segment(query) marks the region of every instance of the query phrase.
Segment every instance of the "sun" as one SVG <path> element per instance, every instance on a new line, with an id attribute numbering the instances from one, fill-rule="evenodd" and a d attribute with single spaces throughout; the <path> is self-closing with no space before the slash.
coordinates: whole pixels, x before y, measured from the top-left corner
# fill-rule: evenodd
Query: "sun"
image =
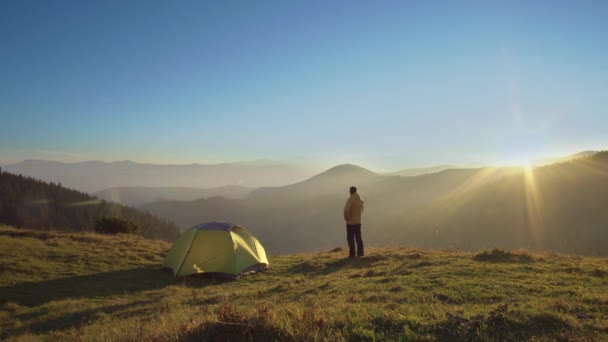
<path id="1" fill-rule="evenodd" d="M 531 172 L 533 168 L 533 164 L 530 160 L 521 161 L 519 166 L 526 172 Z"/>
<path id="2" fill-rule="evenodd" d="M 530 171 L 535 168 L 536 164 L 535 159 L 528 157 L 521 156 L 507 159 L 503 159 L 501 163 L 500 163 L 496 165 L 507 167 L 520 168 L 525 171 Z"/>

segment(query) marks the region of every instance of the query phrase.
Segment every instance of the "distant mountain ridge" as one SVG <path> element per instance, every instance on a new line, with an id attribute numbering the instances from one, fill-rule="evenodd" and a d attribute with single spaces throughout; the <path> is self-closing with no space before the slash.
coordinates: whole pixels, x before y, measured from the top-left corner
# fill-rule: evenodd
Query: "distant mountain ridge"
<path id="1" fill-rule="evenodd" d="M 213 188 L 231 185 L 238 185 L 247 187 L 278 186 L 294 183 L 310 177 L 320 171 L 314 167 L 297 164 L 269 161 L 261 161 L 215 164 L 195 164 L 173 165 L 142 164 L 129 161 L 108 162 L 92 161 L 73 163 L 66 163 L 54 161 L 34 160 L 27 160 L 16 164 L 4 165 L 3 169 L 14 174 L 19 174 L 51 182 L 60 183 L 68 187 L 89 193 L 93 193 L 114 187 L 132 186 L 151 187 L 170 187 Z"/>
<path id="2" fill-rule="evenodd" d="M 357 185 L 366 204 L 364 216 L 364 238 L 371 245 L 475 249 L 496 247 L 532 249 L 607 255 L 608 249 L 604 242 L 608 237 L 608 216 L 604 206 L 608 201 L 608 151 L 535 169 L 532 173 L 523 167 L 452 169 L 412 177 L 384 176 L 354 165 L 341 165 L 298 183 L 281 187 L 256 189 L 240 200 L 212 198 L 190 202 L 182 201 L 159 202 L 145 205 L 144 208 L 162 217 L 171 218 L 183 229 L 204 221 L 225 220 L 243 224 L 254 232 L 271 253 L 289 253 L 328 249 L 344 244 L 344 223 L 341 213 L 350 185 Z M 521 220 L 539 213 L 544 224 L 538 227 Z"/>
<path id="3" fill-rule="evenodd" d="M 563 157 L 546 158 L 535 160 L 532 163 L 533 165 L 538 166 L 544 166 L 557 163 L 565 162 L 582 158 L 591 157 L 600 152 L 598 151 L 587 150 L 589 151 L 584 151 Z"/>
<path id="4" fill-rule="evenodd" d="M 280 187 L 262 187 L 254 190 L 247 195 L 245 199 L 252 200 L 257 200 L 264 198 L 272 197 L 275 201 L 280 197 L 284 200 L 296 197 L 300 198 L 311 196 L 317 196 L 325 194 L 331 194 L 349 187 L 353 185 L 364 186 L 384 178 L 380 175 L 362 167 L 350 164 L 343 164 L 334 167 L 301 182 Z"/>
<path id="5" fill-rule="evenodd" d="M 249 188 L 265 188 L 280 187 L 301 182 L 317 175 L 322 171 L 318 166 L 313 166 L 302 163 L 294 163 L 272 160 L 261 160 L 216 164 L 151 164 L 139 163 L 127 160 L 110 162 L 96 161 L 89 161 L 70 163 L 55 161 L 30 159 L 15 164 L 3 165 L 3 169 L 14 174 L 19 174 L 50 182 L 60 183 L 68 187 L 92 194 L 112 188 L 125 187 L 204 188 L 204 189 L 228 186 L 241 186 Z M 393 172 L 376 173 L 385 176 L 406 176 L 411 177 L 439 172 L 449 169 L 470 168 L 450 165 L 439 165 L 425 168 L 408 168 Z M 592 155 L 598 151 L 584 151 L 570 156 L 559 158 L 548 158 L 535 161 L 534 165 L 544 165 Z M 347 167 L 353 164 L 346 164 L 338 167 Z M 179 197 L 170 199 L 188 199 Z"/>
<path id="6" fill-rule="evenodd" d="M 272 252 L 285 253 L 328 248 L 343 243 L 342 231 L 343 225 L 341 211 L 348 194 L 348 189 L 352 184 L 358 187 L 366 203 L 365 216 L 366 226 L 379 227 L 386 221 L 398 216 L 404 211 L 426 206 L 433 202 L 445 197 L 449 197 L 499 179 L 523 172 L 521 168 L 450 169 L 441 172 L 421 175 L 416 177 L 384 176 L 355 165 L 346 164 L 337 166 L 301 182 L 281 187 L 263 188 L 255 189 L 241 200 L 231 200 L 223 198 L 212 198 L 190 202 L 184 201 L 166 201 L 147 204 L 142 207 L 162 217 L 170 218 L 183 228 L 187 228 L 200 222 L 216 220 L 225 220 L 240 223 L 254 230 Z M 376 241 L 391 240 L 388 235 L 381 233 L 375 235 Z"/>
<path id="7" fill-rule="evenodd" d="M 199 188 L 177 187 L 116 187 L 97 192 L 94 195 L 102 199 L 136 207 L 150 202 L 176 200 L 189 201 L 211 197 L 219 196 L 231 199 L 237 199 L 242 198 L 251 192 L 253 188 L 232 185 L 214 188 Z"/>
<path id="8" fill-rule="evenodd" d="M 395 172 L 384 173 L 385 175 L 402 176 L 418 176 L 424 174 L 440 172 L 441 171 L 452 168 L 462 168 L 452 165 L 440 165 L 436 166 L 419 168 L 408 168 L 399 170 Z"/>
<path id="9" fill-rule="evenodd" d="M 466 249 L 500 246 L 504 248 L 524 248 L 534 250 L 549 250 L 590 255 L 608 255 L 608 211 L 605 206 L 608 201 L 608 152 L 599 152 L 538 168 L 528 172 L 499 180 L 458 197 L 439 201 L 421 211 L 404 213 L 392 223 L 400 222 L 406 229 L 400 231 L 400 236 L 424 242 L 423 247 L 452 247 Z"/>

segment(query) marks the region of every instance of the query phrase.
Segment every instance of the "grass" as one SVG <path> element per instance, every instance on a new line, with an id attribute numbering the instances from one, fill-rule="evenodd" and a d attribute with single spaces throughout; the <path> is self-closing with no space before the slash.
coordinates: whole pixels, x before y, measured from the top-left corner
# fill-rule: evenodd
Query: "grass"
<path id="1" fill-rule="evenodd" d="M 323 253 L 270 257 L 272 269 L 231 283 L 196 276 L 176 279 L 159 268 L 168 244 L 132 236 L 107 237 L 94 234 L 65 234 L 30 231 L 3 227 L 0 231 L 0 339 L 15 341 L 182 341 L 301 340 L 362 341 L 385 340 L 439 341 L 565 340 L 592 341 L 608 339 L 608 259 L 555 254 L 533 254 L 495 250 L 478 253 L 401 249 L 372 249 L 365 258 L 348 260 L 344 250 Z"/>

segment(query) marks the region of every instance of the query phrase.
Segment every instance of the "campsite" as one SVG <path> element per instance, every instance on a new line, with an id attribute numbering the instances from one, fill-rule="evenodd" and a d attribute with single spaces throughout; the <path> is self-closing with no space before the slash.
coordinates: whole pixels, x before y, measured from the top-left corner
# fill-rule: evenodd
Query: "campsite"
<path id="1" fill-rule="evenodd" d="M 174 278 L 171 273 L 162 270 L 162 263 L 169 244 L 133 236 L 107 236 L 85 233 L 49 233 L 3 227 L 0 231 L 0 260 L 4 266 L 0 297 L 10 301 L 2 303 L 0 314 L 0 338 L 15 341 L 122 341 L 279 340 L 292 341 L 315 340 L 353 341 L 392 340 L 605 340 L 608 332 L 606 283 L 608 279 L 605 259 L 556 254 L 511 253 L 498 250 L 478 253 L 405 249 L 373 249 L 362 259 L 348 260 L 344 250 L 306 254 L 269 257 L 270 269 L 235 281 L 193 277 Z"/>
<path id="2" fill-rule="evenodd" d="M 120 0 L 0 0 L 0 342 L 181 342 L 352 341 L 491 342 L 608 341 L 608 43 L 608 1 L 502 0 L 365 0 Z"/>

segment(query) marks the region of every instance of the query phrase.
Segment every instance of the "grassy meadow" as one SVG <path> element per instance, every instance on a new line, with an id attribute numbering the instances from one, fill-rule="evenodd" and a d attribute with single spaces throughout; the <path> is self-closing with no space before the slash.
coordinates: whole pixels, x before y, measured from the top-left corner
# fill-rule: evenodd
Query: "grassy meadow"
<path id="1" fill-rule="evenodd" d="M 231 282 L 221 281 L 198 276 L 175 279 L 172 274 L 160 269 L 168 243 L 134 236 L 104 236 L 88 233 L 68 234 L 0 227 L 0 340 L 19 341 L 241 341 L 258 340 L 315 341 L 324 340 L 375 341 L 384 340 L 429 341 L 461 340 L 472 341 L 532 340 L 539 341 L 565 340 L 586 341 L 608 340 L 608 259 L 557 254 L 533 254 L 495 250 L 476 253 L 404 249 L 369 249 L 367 257 L 349 260 L 343 250 L 301 255 L 270 256 L 271 270 Z"/>

